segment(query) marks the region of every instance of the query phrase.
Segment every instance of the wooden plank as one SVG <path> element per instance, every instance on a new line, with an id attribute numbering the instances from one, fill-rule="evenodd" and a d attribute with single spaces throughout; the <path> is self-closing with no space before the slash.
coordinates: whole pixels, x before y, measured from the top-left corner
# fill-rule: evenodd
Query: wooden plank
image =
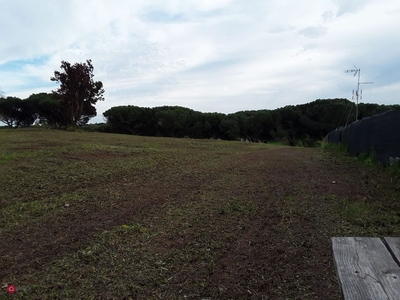
<path id="1" fill-rule="evenodd" d="M 381 239 L 375 238 L 341 237 L 336 237 L 332 239 L 332 244 L 335 264 L 342 293 L 345 300 L 375 300 L 377 299 L 396 300 L 400 299 L 400 269 Z"/>
<path id="2" fill-rule="evenodd" d="M 392 255 L 399 266 L 400 266 L 400 238 L 386 237 L 385 236 L 384 240 Z"/>

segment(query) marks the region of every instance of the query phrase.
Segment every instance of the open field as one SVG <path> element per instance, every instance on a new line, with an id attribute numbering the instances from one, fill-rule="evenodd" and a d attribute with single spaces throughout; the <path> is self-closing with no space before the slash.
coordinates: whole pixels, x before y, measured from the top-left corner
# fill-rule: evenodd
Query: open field
<path id="1" fill-rule="evenodd" d="M 133 136 L 34 129 L 0 131 L 0 284 L 14 283 L 20 291 L 12 299 L 311 299 L 341 299 L 332 259 L 330 238 L 334 236 L 400 236 L 399 182 L 385 170 L 375 166 L 368 166 L 342 154 L 321 149 L 293 148 L 275 145 L 205 140 L 138 137 Z M 11 298 L 3 287 L 0 292 L 0 299 Z"/>

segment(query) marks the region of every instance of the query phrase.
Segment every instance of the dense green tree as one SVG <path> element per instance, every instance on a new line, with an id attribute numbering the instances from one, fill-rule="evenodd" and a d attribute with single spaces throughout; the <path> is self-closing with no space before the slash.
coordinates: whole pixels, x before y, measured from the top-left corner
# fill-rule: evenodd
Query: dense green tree
<path id="1" fill-rule="evenodd" d="M 221 113 L 217 113 L 215 112 L 213 113 L 204 113 L 203 115 L 204 119 L 203 132 L 203 136 L 206 138 L 213 138 L 215 139 L 223 137 L 220 130 L 220 126 L 221 122 L 226 115 Z"/>
<path id="2" fill-rule="evenodd" d="M 22 110 L 21 105 L 22 100 L 20 98 L 14 97 L 9 97 L 5 98 L 0 98 L 0 121 L 4 122 L 7 126 L 12 127 L 17 127 L 19 122 L 19 116 Z"/>
<path id="3" fill-rule="evenodd" d="M 246 139 L 250 141 L 257 142 L 261 140 L 266 141 L 271 139 L 270 133 L 269 133 L 273 126 L 273 121 L 272 116 L 270 111 L 264 110 L 260 110 L 256 111 L 246 111 L 235 113 L 236 116 L 239 123 L 240 131 L 240 137 Z"/>
<path id="4" fill-rule="evenodd" d="M 230 140 L 236 140 L 240 139 L 241 135 L 241 129 L 239 124 L 240 120 L 240 116 L 236 113 L 237 114 L 230 114 L 226 116 L 222 119 L 219 127 L 223 138 Z"/>
<path id="5" fill-rule="evenodd" d="M 130 133 L 136 135 L 153 135 L 150 133 L 155 131 L 151 128 L 152 122 L 153 113 L 150 108 L 146 108 L 135 106 L 129 106 L 122 106 L 114 107 L 108 110 L 103 114 L 107 119 L 107 123 L 118 132 L 125 133 Z"/>
<path id="6" fill-rule="evenodd" d="M 315 126 L 320 128 L 314 128 L 314 129 L 318 135 L 325 135 L 332 130 L 336 128 L 341 126 L 345 126 L 348 121 L 351 117 L 352 113 L 354 110 L 354 104 L 346 99 L 328 99 L 324 100 L 318 99 L 318 100 L 305 104 L 298 106 L 302 113 L 311 120 Z"/>
<path id="7" fill-rule="evenodd" d="M 240 111 L 235 113 L 227 115 L 223 120 L 220 127 L 227 138 L 234 140 L 237 140 L 241 138 L 251 140 L 249 134 L 249 130 L 248 115 L 246 111 Z"/>
<path id="8" fill-rule="evenodd" d="M 359 119 L 372 116 L 378 114 L 391 110 L 400 108 L 400 106 L 398 105 L 384 105 L 365 103 L 359 103 Z"/>
<path id="9" fill-rule="evenodd" d="M 5 98 L 0 98 L 0 121 L 4 122 L 7 126 L 12 127 L 27 127 L 33 124 L 33 123 L 37 118 L 37 114 L 35 104 L 31 101 L 23 100 L 19 98 L 15 97 L 9 97 Z"/>
<path id="10" fill-rule="evenodd" d="M 203 113 L 196 111 L 192 110 L 188 110 L 186 116 L 186 121 L 182 133 L 184 137 L 199 138 L 203 138 L 205 137 L 204 126 L 204 117 Z"/>
<path id="11" fill-rule="evenodd" d="M 302 128 L 300 120 L 301 116 L 301 112 L 298 107 L 294 106 L 286 106 L 278 110 L 279 114 L 278 115 L 279 124 L 282 130 L 286 132 L 286 138 L 290 146 L 295 146 L 298 138 L 303 134 Z"/>
<path id="12" fill-rule="evenodd" d="M 60 100 L 66 116 L 68 125 L 76 127 L 78 125 L 82 125 L 87 123 L 91 117 L 96 116 L 96 110 L 94 106 L 99 100 L 104 100 L 103 96 L 104 92 L 102 81 L 94 81 L 93 76 L 94 78 L 93 72 L 94 68 L 90 59 L 85 62 L 87 63 L 76 63 L 72 66 L 69 62 L 63 61 L 61 63 L 61 67 L 62 71 L 55 71 L 51 80 L 60 83 L 60 88 L 54 91 L 55 96 Z"/>
<path id="13" fill-rule="evenodd" d="M 17 124 L 17 127 L 28 127 L 32 125 L 38 118 L 38 114 L 36 104 L 34 101 L 27 99 L 25 100 L 21 100 L 19 106 L 20 107 L 19 112 Z"/>
<path id="14" fill-rule="evenodd" d="M 186 136 L 187 130 L 190 125 L 190 116 L 193 110 L 187 108 L 176 106 L 165 106 L 154 108 L 154 119 L 157 125 L 158 135 L 164 136 L 177 137 L 181 137 Z"/>
<path id="15" fill-rule="evenodd" d="M 28 98 L 23 101 L 31 101 L 35 109 L 38 116 L 39 122 L 42 124 L 46 124 L 52 127 L 57 128 L 68 125 L 67 117 L 61 103 L 60 99 L 55 98 L 54 94 L 50 93 L 40 93 L 38 94 L 33 94 Z"/>

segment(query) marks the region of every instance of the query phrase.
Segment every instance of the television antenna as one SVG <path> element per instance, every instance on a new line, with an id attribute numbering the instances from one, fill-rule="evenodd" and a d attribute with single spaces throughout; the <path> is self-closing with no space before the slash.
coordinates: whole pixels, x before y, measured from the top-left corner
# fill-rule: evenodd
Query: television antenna
<path id="1" fill-rule="evenodd" d="M 360 91 L 360 85 L 365 84 L 373 84 L 373 82 L 360 82 L 360 76 L 361 72 L 360 68 L 356 68 L 358 67 L 354 65 L 355 69 L 351 69 L 345 70 L 345 73 L 354 73 L 354 78 L 357 74 L 358 75 L 357 88 L 357 90 L 353 90 L 352 96 L 352 100 L 354 100 L 355 97 L 356 99 L 356 121 L 358 121 L 358 102 L 359 98 L 361 101 L 362 97 L 362 88 Z"/>

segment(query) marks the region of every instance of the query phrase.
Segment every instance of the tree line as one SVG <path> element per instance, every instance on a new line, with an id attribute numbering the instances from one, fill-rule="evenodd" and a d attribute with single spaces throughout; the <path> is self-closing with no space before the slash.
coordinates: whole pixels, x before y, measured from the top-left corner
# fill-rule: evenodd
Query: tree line
<path id="1" fill-rule="evenodd" d="M 271 110 L 242 111 L 230 114 L 216 113 L 204 113 L 187 108 L 176 106 L 165 106 L 152 108 L 140 107 L 131 105 L 114 107 L 103 113 L 107 121 L 106 126 L 101 130 L 117 133 L 152 136 L 227 139 L 228 140 L 246 140 L 254 142 L 267 142 L 273 140 L 285 141 L 290 145 L 300 144 L 306 146 L 312 146 L 334 129 L 352 122 L 354 118 L 355 110 L 354 103 L 346 99 L 318 99 L 310 103 Z M 359 118 L 366 117 L 400 107 L 396 105 L 391 106 L 374 104 L 361 104 L 359 106 Z"/>
<path id="2" fill-rule="evenodd" d="M 69 114 L 68 108 L 55 93 L 33 94 L 25 100 L 15 97 L 0 98 L 0 119 L 10 127 L 30 127 L 34 122 L 54 128 L 67 128 L 72 122 L 85 129 L 104 132 L 150 136 L 202 138 L 206 139 L 245 140 L 253 142 L 266 142 L 274 140 L 284 141 L 290 145 L 300 144 L 306 146 L 313 146 L 317 140 L 320 140 L 331 131 L 354 121 L 355 113 L 354 103 L 346 99 L 319 99 L 309 103 L 294 106 L 290 105 L 274 110 L 264 110 L 242 111 L 230 114 L 225 114 L 216 112 L 206 113 L 179 106 L 166 106 L 150 108 L 129 105 L 113 107 L 103 113 L 106 123 L 99 125 L 86 125 L 90 118 L 96 115 L 95 106 L 82 107 L 82 113 L 73 116 Z M 400 108 L 400 105 L 383 105 L 359 103 L 359 119 L 367 117 L 393 109 Z"/>

